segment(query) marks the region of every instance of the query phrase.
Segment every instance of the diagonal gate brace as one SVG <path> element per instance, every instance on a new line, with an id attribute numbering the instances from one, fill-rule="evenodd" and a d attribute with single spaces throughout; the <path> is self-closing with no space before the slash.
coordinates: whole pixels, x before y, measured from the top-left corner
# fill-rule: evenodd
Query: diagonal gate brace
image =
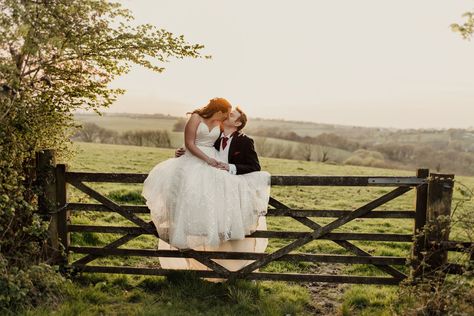
<path id="1" fill-rule="evenodd" d="M 152 234 L 159 238 L 158 234 L 151 222 L 146 222 L 131 212 L 123 208 L 119 205 L 83 183 L 80 181 L 71 181 L 70 183 L 78 189 L 85 193 L 113 211 L 118 213 L 135 224 L 139 226 L 147 232 Z M 192 257 L 223 277 L 227 277 L 230 273 L 230 271 L 221 265 L 203 255 L 192 250 L 188 250 Z M 136 237 L 136 235 L 128 234 L 108 245 L 108 248 L 116 248 L 121 245 Z M 84 262 L 90 262 L 92 257 L 88 258 L 84 257 Z"/>
<path id="2" fill-rule="evenodd" d="M 372 255 L 348 241 L 346 240 L 333 240 L 333 242 L 355 254 L 361 256 L 372 256 Z M 398 270 L 392 267 L 387 265 L 383 265 L 375 264 L 374 266 L 398 279 L 403 279 L 407 277 L 407 276 Z M 314 230 L 319 229 L 321 226 L 315 222 L 308 218 L 292 217 L 294 219 Z M 289 207 L 277 200 L 271 198 L 270 203 L 272 206 L 277 207 L 284 209 L 290 209 Z"/>
<path id="3" fill-rule="evenodd" d="M 337 219 L 325 226 L 317 228 L 309 235 L 307 235 L 298 239 L 286 246 L 281 248 L 278 250 L 261 258 L 233 273 L 229 278 L 230 281 L 239 278 L 243 278 L 251 272 L 288 253 L 302 246 L 315 239 L 317 239 L 335 229 L 359 217 L 368 213 L 377 207 L 411 190 L 411 187 L 403 186 L 397 188 L 373 201 L 369 202 L 368 204 L 364 205 L 348 214 Z"/>

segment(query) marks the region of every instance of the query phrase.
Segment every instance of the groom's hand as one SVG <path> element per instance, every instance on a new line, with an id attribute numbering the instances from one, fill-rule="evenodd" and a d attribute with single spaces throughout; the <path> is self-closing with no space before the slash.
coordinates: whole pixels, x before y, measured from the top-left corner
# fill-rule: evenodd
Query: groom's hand
<path id="1" fill-rule="evenodd" d="M 175 157 L 177 158 L 185 154 L 186 151 L 185 148 L 181 147 L 181 148 L 176 149 L 175 153 Z"/>

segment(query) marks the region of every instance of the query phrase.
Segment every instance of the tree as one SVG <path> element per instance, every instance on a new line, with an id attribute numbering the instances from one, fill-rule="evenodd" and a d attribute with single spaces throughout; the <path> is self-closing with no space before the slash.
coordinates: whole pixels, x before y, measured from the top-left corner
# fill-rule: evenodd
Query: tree
<path id="1" fill-rule="evenodd" d="M 185 118 L 179 118 L 175 123 L 173 126 L 173 132 L 183 132 L 187 121 Z"/>
<path id="2" fill-rule="evenodd" d="M 34 160 L 34 154 L 38 149 L 51 148 L 65 153 L 68 138 L 75 126 L 71 112 L 78 109 L 93 110 L 97 111 L 112 104 L 118 95 L 125 91 L 121 89 L 111 89 L 108 85 L 114 78 L 128 72 L 133 63 L 158 72 L 163 71 L 165 63 L 174 59 L 201 57 L 202 44 L 188 44 L 182 35 L 176 36 L 166 30 L 147 25 L 132 26 L 133 15 L 119 4 L 103 0 L 0 0 L 0 250 L 0 268 L 26 268 L 38 261 L 40 250 L 45 238 L 45 228 L 38 215 L 33 182 L 30 171 Z M 7 294 L 1 292 L 0 297 L 9 299 Z"/>
<path id="3" fill-rule="evenodd" d="M 462 25 L 456 23 L 452 24 L 451 25 L 451 29 L 456 32 L 460 33 L 464 39 L 470 39 L 472 36 L 474 32 L 474 12 L 467 12 L 463 14 L 463 17 L 467 19 L 466 20 Z"/>

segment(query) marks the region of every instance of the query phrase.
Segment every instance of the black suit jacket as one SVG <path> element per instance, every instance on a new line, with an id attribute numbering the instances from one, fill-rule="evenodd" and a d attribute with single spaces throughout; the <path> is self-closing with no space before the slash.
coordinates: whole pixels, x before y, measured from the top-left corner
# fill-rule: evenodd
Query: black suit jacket
<path id="1" fill-rule="evenodd" d="M 237 170 L 237 174 L 244 174 L 256 171 L 260 171 L 261 169 L 256 151 L 255 152 L 254 142 L 251 138 L 239 131 L 234 133 L 232 140 L 230 144 L 228 155 L 228 160 L 229 164 L 234 164 Z M 215 141 L 214 147 L 218 150 L 220 150 L 221 136 Z"/>

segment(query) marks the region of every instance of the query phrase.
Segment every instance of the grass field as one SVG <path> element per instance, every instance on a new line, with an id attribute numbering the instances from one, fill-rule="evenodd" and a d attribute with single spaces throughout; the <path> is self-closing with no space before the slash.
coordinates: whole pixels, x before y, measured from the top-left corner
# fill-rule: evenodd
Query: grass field
<path id="1" fill-rule="evenodd" d="M 75 117 L 77 121 L 87 123 L 94 123 L 99 125 L 103 128 L 110 129 L 118 132 L 122 132 L 132 130 L 153 130 L 162 129 L 170 131 L 173 129 L 173 125 L 177 122 L 177 117 L 154 117 L 146 118 L 142 117 L 120 116 L 112 116 L 106 115 L 102 116 L 94 115 L 76 115 Z"/>
<path id="2" fill-rule="evenodd" d="M 275 282 L 253 282 L 240 281 L 235 284 L 215 284 L 198 279 L 191 274 L 179 274 L 169 279 L 158 277 L 119 276 L 96 274 L 85 274 L 73 280 L 68 287 L 71 297 L 54 309 L 58 315 L 158 315 L 310 315 L 320 310 L 323 299 L 306 284 Z M 169 149 L 83 143 L 76 143 L 77 154 L 73 160 L 67 162 L 70 171 L 147 173 L 155 164 L 173 156 L 174 151 Z M 306 209 L 341 209 L 352 210 L 387 192 L 393 188 L 305 187 L 272 187 L 272 196 L 290 207 Z M 374 286 L 348 285 L 338 299 L 337 313 L 348 315 L 389 315 L 397 288 L 393 286 Z M 276 175 L 414 175 L 415 172 L 362 167 L 342 166 L 302 161 L 261 158 L 262 168 Z M 358 219 L 342 227 L 336 232 L 366 232 L 412 234 L 414 221 L 405 219 Z M 90 184 L 108 197 L 124 204 L 140 202 L 141 185 L 107 184 Z M 374 255 L 408 257 L 411 243 L 353 241 L 355 245 Z M 121 225 L 132 225 L 115 213 L 82 212 L 73 214 L 72 222 L 76 224 Z M 321 270 L 325 274 L 337 271 L 332 264 L 274 262 L 266 266 L 262 271 L 316 272 Z M 71 242 L 76 245 L 100 246 L 117 239 L 119 235 L 92 233 L 72 233 Z M 132 265 L 146 267 L 158 267 L 158 258 L 122 257 L 108 257 L 94 261 L 106 265 Z M 307 244 L 297 252 L 314 253 L 349 254 L 346 250 L 329 241 L 319 240 Z M 306 231 L 306 227 L 289 218 L 267 217 L 268 228 L 272 230 L 285 230 Z M 380 208 L 386 210 L 413 210 L 414 194 L 409 192 Z M 342 274 L 361 275 L 384 275 L 374 267 L 367 265 L 342 265 Z M 141 236 L 128 243 L 126 248 L 145 248 L 152 249 L 156 247 L 156 239 L 149 236 Z M 68 200 L 86 202 L 90 199 L 70 188 L 68 192 Z M 267 253 L 287 244 L 290 240 L 270 239 Z M 52 307 L 44 307 L 27 312 L 31 315 L 49 315 Z M 474 188 L 474 178 L 460 177 L 456 180 L 470 188 Z M 456 226 L 452 230 L 452 239 L 466 238 Z M 474 209 L 473 202 L 468 202 L 457 214 Z M 318 223 L 323 225 L 335 219 L 325 218 L 312 218 Z M 400 270 L 408 273 L 406 266 L 399 266 Z M 461 198 L 456 190 L 455 201 Z"/>

